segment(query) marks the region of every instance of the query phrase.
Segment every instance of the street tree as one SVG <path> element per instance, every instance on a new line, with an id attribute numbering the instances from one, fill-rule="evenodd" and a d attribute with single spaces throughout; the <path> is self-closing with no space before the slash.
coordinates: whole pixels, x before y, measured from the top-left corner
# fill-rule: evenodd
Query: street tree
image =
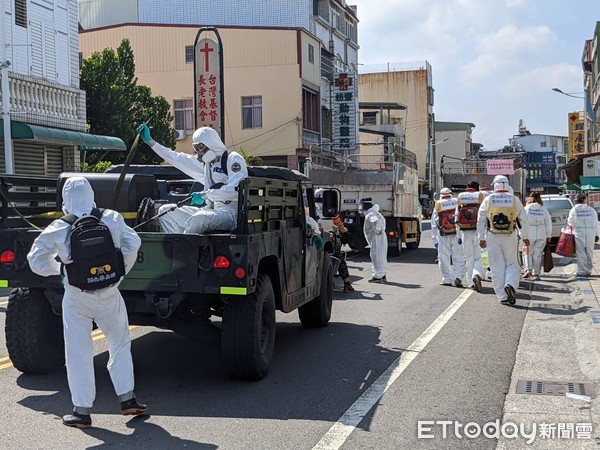
<path id="1" fill-rule="evenodd" d="M 176 134 L 171 125 L 173 119 L 168 101 L 163 96 L 153 96 L 150 87 L 139 84 L 135 72 L 135 58 L 128 39 L 123 39 L 116 51 L 112 48 L 107 48 L 100 52 L 95 52 L 83 61 L 81 72 L 81 88 L 86 91 L 86 109 L 89 132 L 95 134 L 120 137 L 130 149 L 136 136 L 135 129 L 138 124 L 145 122 L 152 128 L 152 137 L 167 147 L 174 147 Z M 91 168 L 100 161 L 109 161 L 114 164 L 124 163 L 127 152 L 89 152 L 87 166 Z M 136 164 L 160 164 L 162 160 L 147 145 L 140 143 L 132 162 Z"/>

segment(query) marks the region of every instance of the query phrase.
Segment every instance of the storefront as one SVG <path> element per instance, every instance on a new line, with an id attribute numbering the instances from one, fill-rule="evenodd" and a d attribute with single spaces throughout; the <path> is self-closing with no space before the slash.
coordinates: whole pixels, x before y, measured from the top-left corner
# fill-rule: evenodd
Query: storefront
<path id="1" fill-rule="evenodd" d="M 11 125 L 15 174 L 22 175 L 57 176 L 63 171 L 81 171 L 81 160 L 80 153 L 92 149 L 96 151 L 127 151 L 126 145 L 121 139 L 113 137 L 83 133 L 72 131 L 13 121 Z M 0 173 L 5 173 L 4 160 L 5 156 L 3 120 L 0 120 Z"/>

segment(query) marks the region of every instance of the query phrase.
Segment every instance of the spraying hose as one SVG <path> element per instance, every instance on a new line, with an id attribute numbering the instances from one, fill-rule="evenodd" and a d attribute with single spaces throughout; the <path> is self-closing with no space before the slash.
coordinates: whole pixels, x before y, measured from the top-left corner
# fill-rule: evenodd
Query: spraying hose
<path id="1" fill-rule="evenodd" d="M 189 201 L 193 198 L 193 196 L 189 196 L 184 199 L 174 204 L 168 209 L 167 210 L 162 212 L 133 227 L 133 230 L 136 230 L 149 223 L 175 210 L 180 206 Z"/>

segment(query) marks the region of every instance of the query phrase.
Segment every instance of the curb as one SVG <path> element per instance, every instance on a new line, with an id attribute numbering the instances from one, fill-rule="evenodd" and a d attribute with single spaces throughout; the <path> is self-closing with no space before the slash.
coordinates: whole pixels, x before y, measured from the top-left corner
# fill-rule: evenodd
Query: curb
<path id="1" fill-rule="evenodd" d="M 538 290 L 534 290 L 530 300 L 524 305 L 527 310 L 511 377 L 511 385 L 505 399 L 501 423 L 520 424 L 529 430 L 537 426 L 537 439 L 528 445 L 522 437 L 512 438 L 501 435 L 497 443 L 497 449 L 544 448 L 599 448 L 600 441 L 600 248 L 594 252 L 595 264 L 592 278 L 575 278 L 576 266 L 574 259 L 555 260 L 555 268 Z M 517 394 L 518 382 L 524 380 L 566 382 L 580 382 L 593 383 L 596 395 L 590 402 L 562 395 Z M 573 432 L 579 424 L 591 424 L 592 428 L 587 439 L 579 438 L 584 435 Z M 571 427 L 573 436 L 569 439 L 564 435 L 559 437 L 561 426 Z M 548 431 L 548 426 L 555 426 L 553 439 L 540 434 L 543 427 Z"/>

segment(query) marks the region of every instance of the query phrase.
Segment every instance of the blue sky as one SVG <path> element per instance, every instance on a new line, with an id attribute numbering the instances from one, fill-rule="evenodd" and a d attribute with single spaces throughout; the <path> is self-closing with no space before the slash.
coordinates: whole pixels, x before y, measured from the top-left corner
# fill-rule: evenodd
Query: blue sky
<path id="1" fill-rule="evenodd" d="M 361 72 L 389 63 L 392 68 L 426 60 L 431 64 L 435 94 L 434 113 L 438 121 L 474 122 L 473 140 L 489 149 L 502 148 L 517 131 L 520 118 L 532 134 L 567 135 L 567 113 L 584 109 L 582 100 L 567 97 L 552 91 L 553 86 L 566 92 L 582 94 L 583 78 L 581 61 L 585 40 L 593 37 L 596 21 L 600 21 L 600 0 L 346 0 L 358 7 L 359 35 Z"/>

